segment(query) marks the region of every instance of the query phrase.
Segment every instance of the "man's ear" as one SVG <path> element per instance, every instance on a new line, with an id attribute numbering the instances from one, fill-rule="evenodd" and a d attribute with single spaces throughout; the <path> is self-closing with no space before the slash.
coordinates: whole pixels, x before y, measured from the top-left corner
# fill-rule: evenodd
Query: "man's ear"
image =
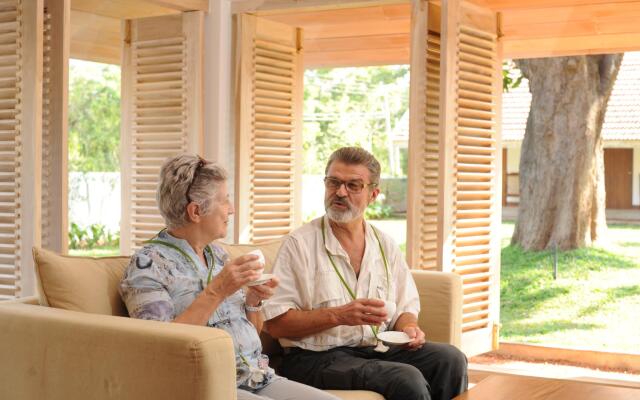
<path id="1" fill-rule="evenodd" d="M 371 192 L 369 203 L 369 204 L 373 203 L 376 199 L 380 192 L 380 189 L 376 186 Z"/>
<path id="2" fill-rule="evenodd" d="M 192 202 L 190 202 L 187 206 L 187 213 L 190 221 L 194 223 L 196 223 L 200 222 L 200 220 L 201 216 L 199 207 L 196 203 Z"/>

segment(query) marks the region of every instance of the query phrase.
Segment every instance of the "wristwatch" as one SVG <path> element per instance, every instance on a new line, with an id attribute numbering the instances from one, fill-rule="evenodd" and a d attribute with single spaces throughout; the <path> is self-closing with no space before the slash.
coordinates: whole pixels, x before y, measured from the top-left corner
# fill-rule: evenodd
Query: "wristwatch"
<path id="1" fill-rule="evenodd" d="M 263 305 L 263 300 L 259 300 L 261 301 L 255 306 L 251 306 L 245 303 L 245 307 L 246 311 L 253 312 L 257 312 L 261 310 Z"/>

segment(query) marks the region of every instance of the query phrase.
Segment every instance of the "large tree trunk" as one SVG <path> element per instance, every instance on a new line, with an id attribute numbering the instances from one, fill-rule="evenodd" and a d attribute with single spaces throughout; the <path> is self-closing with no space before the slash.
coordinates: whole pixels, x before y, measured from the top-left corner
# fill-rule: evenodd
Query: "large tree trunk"
<path id="1" fill-rule="evenodd" d="M 603 145 L 601 133 L 606 107 L 622 58 L 622 54 L 516 60 L 524 76 L 528 79 L 532 100 L 522 147 L 519 171 L 520 177 L 520 199 L 518 217 L 512 241 L 527 250 L 542 250 L 556 246 L 560 249 L 569 249 L 591 245 L 601 239 L 606 231 Z"/>

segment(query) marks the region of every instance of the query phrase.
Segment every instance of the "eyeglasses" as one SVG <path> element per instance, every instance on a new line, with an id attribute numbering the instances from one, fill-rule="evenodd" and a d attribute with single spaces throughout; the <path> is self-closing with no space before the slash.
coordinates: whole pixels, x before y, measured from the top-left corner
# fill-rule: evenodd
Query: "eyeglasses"
<path id="1" fill-rule="evenodd" d="M 362 191 L 365 186 L 376 186 L 376 183 L 369 183 L 367 184 L 360 180 L 351 180 L 345 181 L 332 177 L 328 176 L 324 178 L 324 183 L 326 188 L 332 190 L 338 190 L 344 183 L 347 192 L 354 194 L 358 194 Z"/>
<path id="2" fill-rule="evenodd" d="M 207 161 L 199 157 L 199 161 L 194 172 L 193 177 L 187 188 L 186 192 L 185 193 L 187 201 L 187 204 L 191 203 L 192 201 L 189 195 L 189 193 L 197 177 L 199 172 L 204 165 L 206 165 Z"/>

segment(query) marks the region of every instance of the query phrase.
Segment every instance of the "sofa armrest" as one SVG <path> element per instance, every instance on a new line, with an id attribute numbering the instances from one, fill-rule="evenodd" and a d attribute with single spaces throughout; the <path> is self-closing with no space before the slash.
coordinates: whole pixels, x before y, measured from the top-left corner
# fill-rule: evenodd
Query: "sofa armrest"
<path id="1" fill-rule="evenodd" d="M 3 301 L 0 305 L 17 304 L 42 305 L 38 296 L 26 296 L 28 297 L 16 298 L 18 299 Z"/>
<path id="2" fill-rule="evenodd" d="M 0 398 L 13 399 L 94 399 L 98 400 L 181 399 L 223 400 L 236 398 L 235 361 L 232 338 L 222 330 L 188 325 L 84 313 L 24 304 L 7 304 L 0 307 Z"/>
<path id="3" fill-rule="evenodd" d="M 448 343 L 459 347 L 461 339 L 462 307 L 462 281 L 460 276 L 454 273 L 432 271 L 412 270 L 412 274 L 416 284 L 420 298 L 421 308 L 419 319 L 419 325 L 429 341 Z"/>

